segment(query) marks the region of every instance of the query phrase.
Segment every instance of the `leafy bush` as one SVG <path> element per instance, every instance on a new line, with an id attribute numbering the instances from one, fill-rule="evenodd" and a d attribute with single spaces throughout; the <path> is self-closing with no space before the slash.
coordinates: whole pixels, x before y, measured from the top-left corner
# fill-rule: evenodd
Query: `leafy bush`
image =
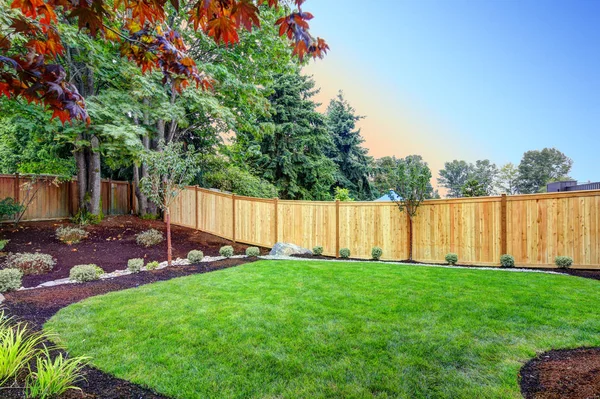
<path id="1" fill-rule="evenodd" d="M 379 247 L 373 247 L 371 252 L 372 258 L 372 259 L 376 260 L 380 260 L 381 257 L 383 253 L 382 249 Z"/>
<path id="2" fill-rule="evenodd" d="M 34 370 L 29 366 L 29 374 L 26 379 L 26 389 L 27 397 L 42 399 L 48 399 L 57 397 L 70 389 L 82 390 L 73 384 L 82 379 L 82 370 L 85 365 L 87 358 L 82 357 L 66 358 L 60 352 L 53 361 L 49 350 L 45 346 L 41 354 L 36 359 L 36 366 Z"/>
<path id="3" fill-rule="evenodd" d="M 24 210 L 24 206 L 20 204 L 10 197 L 0 200 L 0 220 L 8 217 L 12 217 Z"/>
<path id="4" fill-rule="evenodd" d="M 256 257 L 260 256 L 260 251 L 258 247 L 248 247 L 246 250 L 246 255 L 249 257 Z"/>
<path id="5" fill-rule="evenodd" d="M 202 251 L 198 250 L 193 250 L 188 253 L 187 258 L 191 264 L 197 264 L 201 262 L 204 257 L 204 255 Z"/>
<path id="6" fill-rule="evenodd" d="M 9 242 L 11 240 L 6 239 L 4 240 L 0 240 L 0 251 L 3 251 L 6 246 Z"/>
<path id="7" fill-rule="evenodd" d="M 39 253 L 10 253 L 7 257 L 3 268 L 9 268 L 18 269 L 23 272 L 24 275 L 36 275 L 48 272 L 52 270 L 56 263 L 55 259 L 50 255 Z"/>
<path id="8" fill-rule="evenodd" d="M 22 284 L 22 275 L 23 275 L 21 271 L 17 269 L 4 269 L 0 271 L 0 293 L 16 290 L 20 288 Z"/>
<path id="9" fill-rule="evenodd" d="M 500 257 L 500 262 L 502 267 L 514 267 L 515 265 L 515 261 L 513 256 L 508 254 L 505 254 Z"/>
<path id="10" fill-rule="evenodd" d="M 347 248 L 341 248 L 339 253 L 342 258 L 349 258 L 351 254 L 350 250 Z"/>
<path id="11" fill-rule="evenodd" d="M 146 247 L 150 247 L 158 244 L 164 240 L 163 233 L 155 229 L 151 229 L 140 233 L 136 236 L 136 240 L 137 244 Z"/>
<path id="12" fill-rule="evenodd" d="M 128 260 L 128 270 L 133 273 L 138 273 L 144 265 L 144 260 L 140 258 L 134 258 Z"/>
<path id="13" fill-rule="evenodd" d="M 228 258 L 234 255 L 234 250 L 232 246 L 227 245 L 220 248 L 219 252 L 221 256 Z"/>
<path id="14" fill-rule="evenodd" d="M 571 257 L 567 256 L 557 256 L 555 259 L 555 264 L 560 268 L 568 268 L 573 264 L 573 260 Z"/>
<path id="15" fill-rule="evenodd" d="M 56 229 L 56 236 L 60 241 L 69 245 L 78 243 L 82 240 L 88 236 L 88 232 L 78 227 L 66 226 L 61 226 Z"/>
<path id="16" fill-rule="evenodd" d="M 157 261 L 153 261 L 146 264 L 146 270 L 154 270 L 158 268 L 159 266 L 159 262 Z"/>
<path id="17" fill-rule="evenodd" d="M 157 214 L 147 213 L 142 215 L 141 214 L 141 219 L 146 220 L 158 220 L 160 217 L 161 216 Z"/>
<path id="18" fill-rule="evenodd" d="M 98 215 L 93 214 L 88 211 L 84 209 L 79 209 L 77 213 L 73 217 L 71 220 L 72 222 L 77 224 L 83 226 L 91 224 L 98 224 L 102 221 L 104 216 L 101 210 Z"/>
<path id="19" fill-rule="evenodd" d="M 448 253 L 445 257 L 446 262 L 451 265 L 455 265 L 458 261 L 458 255 L 454 253 Z"/>
<path id="20" fill-rule="evenodd" d="M 278 193 L 277 188 L 272 184 L 266 180 L 262 179 L 251 174 L 251 173 L 236 166 L 227 165 L 219 163 L 214 165 L 209 165 L 209 170 L 203 176 L 203 180 L 202 185 L 206 187 L 215 188 L 223 191 L 234 192 L 239 195 L 263 198 L 272 198 L 277 197 Z"/>
<path id="21" fill-rule="evenodd" d="M 105 272 L 101 268 L 94 264 L 86 264 L 84 265 L 77 265 L 71 268 L 69 276 L 70 280 L 78 282 L 86 282 L 96 280 Z"/>
<path id="22" fill-rule="evenodd" d="M 350 194 L 349 189 L 345 188 L 337 187 L 335 187 L 334 194 L 334 199 L 338 200 L 342 202 L 351 202 L 355 200 L 350 196 Z"/>
<path id="23" fill-rule="evenodd" d="M 324 250 L 322 246 L 315 246 L 312 251 L 313 255 L 318 256 L 322 255 Z"/>
<path id="24" fill-rule="evenodd" d="M 5 318 L 3 311 L 0 315 L 0 386 L 2 386 L 12 377 L 16 376 L 23 369 L 27 366 L 30 361 L 40 353 L 39 346 L 47 337 L 46 335 L 33 332 L 23 323 L 12 324 L 12 319 Z"/>

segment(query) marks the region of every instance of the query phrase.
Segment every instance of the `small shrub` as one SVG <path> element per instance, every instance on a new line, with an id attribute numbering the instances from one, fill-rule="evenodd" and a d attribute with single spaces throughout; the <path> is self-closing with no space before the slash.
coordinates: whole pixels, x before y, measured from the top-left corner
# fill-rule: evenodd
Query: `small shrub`
<path id="1" fill-rule="evenodd" d="M 136 236 L 136 240 L 137 244 L 146 247 L 150 247 L 156 245 L 160 243 L 164 240 L 163 233 L 155 229 L 151 229 L 140 233 Z"/>
<path id="2" fill-rule="evenodd" d="M 138 273 L 144 265 L 144 260 L 140 258 L 134 258 L 128 260 L 128 270 L 133 273 Z"/>
<path id="3" fill-rule="evenodd" d="M 160 217 L 161 216 L 157 214 L 147 213 L 143 215 L 141 215 L 141 219 L 146 220 L 158 220 Z"/>
<path id="4" fill-rule="evenodd" d="M 158 268 L 159 266 L 159 262 L 157 261 L 153 261 L 146 264 L 146 270 L 154 270 Z"/>
<path id="5" fill-rule="evenodd" d="M 72 222 L 82 226 L 93 224 L 98 224 L 102 221 L 104 216 L 101 210 L 97 216 L 84 209 L 80 209 L 73 217 L 71 220 Z"/>
<path id="6" fill-rule="evenodd" d="M 75 383 L 83 378 L 82 374 L 82 370 L 88 358 L 80 357 L 67 358 L 61 353 L 55 356 L 53 361 L 49 350 L 45 347 L 40 355 L 35 359 L 36 367 L 33 369 L 29 366 L 29 374 L 26 379 L 26 388 L 27 398 L 48 399 L 58 397 L 70 389 L 82 390 L 78 387 L 74 386 Z"/>
<path id="7" fill-rule="evenodd" d="M 10 197 L 0 200 L 0 219 L 4 219 L 8 217 L 13 217 L 23 211 L 24 206 L 20 204 Z"/>
<path id="8" fill-rule="evenodd" d="M 11 240 L 6 239 L 4 240 L 0 240 L 0 251 L 3 251 L 6 246 L 9 242 Z"/>
<path id="9" fill-rule="evenodd" d="M 249 257 L 256 257 L 260 256 L 260 251 L 258 247 L 248 247 L 246 250 L 246 255 Z"/>
<path id="10" fill-rule="evenodd" d="M 451 265 L 455 265 L 458 261 L 458 255 L 454 253 L 448 253 L 445 257 L 446 262 Z"/>
<path id="11" fill-rule="evenodd" d="M 84 265 L 77 265 L 71 268 L 69 276 L 70 280 L 78 282 L 85 282 L 97 280 L 105 272 L 95 264 L 86 264 Z"/>
<path id="12" fill-rule="evenodd" d="M 51 255 L 39 253 L 10 253 L 6 259 L 4 268 L 11 268 L 18 269 L 23 272 L 24 275 L 39 275 L 51 271 L 57 262 L 55 260 Z"/>
<path id="13" fill-rule="evenodd" d="M 21 271 L 17 269 L 4 269 L 0 271 L 0 293 L 17 290 L 21 287 L 22 283 L 22 275 L 23 275 Z"/>
<path id="14" fill-rule="evenodd" d="M 56 229 L 56 236 L 58 240 L 69 245 L 78 243 L 82 240 L 88 236 L 88 233 L 84 230 L 78 227 L 65 226 L 61 226 Z"/>
<path id="15" fill-rule="evenodd" d="M 189 262 L 193 264 L 197 264 L 201 262 L 204 257 L 204 255 L 202 251 L 198 250 L 193 250 L 188 253 L 187 260 L 188 258 Z"/>
<path id="16" fill-rule="evenodd" d="M 557 256 L 555 259 L 555 264 L 560 268 L 568 268 L 573 264 L 573 260 L 571 257 L 567 256 Z"/>
<path id="17" fill-rule="evenodd" d="M 0 313 L 1 317 L 0 326 L 0 362 L 0 386 L 4 386 L 7 381 L 21 372 L 36 355 L 40 354 L 39 346 L 47 337 L 47 335 L 37 333 L 29 329 L 27 325 L 22 322 L 12 326 L 11 319 L 5 318 L 3 313 Z"/>
<path id="18" fill-rule="evenodd" d="M 500 257 L 500 262 L 502 267 L 508 267 L 506 268 L 514 267 L 515 265 L 515 261 L 513 256 L 508 254 L 505 254 Z"/>
<path id="19" fill-rule="evenodd" d="M 351 254 L 350 249 L 346 248 L 341 248 L 339 253 L 341 258 L 349 258 Z"/>
<path id="20" fill-rule="evenodd" d="M 234 255 L 234 250 L 232 246 L 227 245 L 220 248 L 219 252 L 221 256 L 228 258 Z"/>
<path id="21" fill-rule="evenodd" d="M 376 260 L 380 260 L 381 257 L 383 253 L 382 249 L 379 247 L 373 247 L 371 252 L 372 258 L 372 259 Z"/>
<path id="22" fill-rule="evenodd" d="M 322 255 L 324 250 L 322 246 L 314 246 L 312 252 L 314 256 L 318 256 Z"/>

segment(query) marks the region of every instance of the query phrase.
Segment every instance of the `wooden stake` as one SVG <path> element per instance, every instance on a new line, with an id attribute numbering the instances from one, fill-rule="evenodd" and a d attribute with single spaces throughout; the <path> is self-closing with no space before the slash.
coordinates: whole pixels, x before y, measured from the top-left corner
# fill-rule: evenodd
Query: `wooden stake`
<path id="1" fill-rule="evenodd" d="M 336 206 L 336 258 L 339 258 L 340 244 L 340 202 L 337 198 L 335 202 Z"/>
<path id="2" fill-rule="evenodd" d="M 235 194 L 232 194 L 232 240 L 235 244 L 236 240 L 235 228 L 236 226 L 236 213 Z"/>

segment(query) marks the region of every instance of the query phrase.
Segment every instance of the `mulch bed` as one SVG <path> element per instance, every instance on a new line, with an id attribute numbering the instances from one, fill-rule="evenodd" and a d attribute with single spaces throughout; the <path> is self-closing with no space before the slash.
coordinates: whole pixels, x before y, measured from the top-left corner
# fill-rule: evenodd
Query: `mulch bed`
<path id="1" fill-rule="evenodd" d="M 70 224 L 69 221 L 23 222 L 16 228 L 10 224 L 0 224 L 0 239 L 11 239 L 4 252 L 37 252 L 49 254 L 56 258 L 57 262 L 52 272 L 36 276 L 24 276 L 23 287 L 32 287 L 48 281 L 68 277 L 70 269 L 76 265 L 93 263 L 103 268 L 106 273 L 126 268 L 128 258 L 143 258 L 149 261 L 165 261 L 167 252 L 166 240 L 156 246 L 145 248 L 138 245 L 135 239 L 136 234 L 152 228 L 165 232 L 166 226 L 162 221 L 143 220 L 135 216 L 108 216 L 101 224 L 84 227 L 89 233 L 88 237 L 78 244 L 68 245 L 55 239 L 55 231 L 58 226 Z M 189 250 L 200 249 L 208 256 L 218 256 L 220 247 L 226 245 L 232 245 L 237 254 L 243 254 L 248 245 L 235 244 L 213 235 L 184 227 L 172 226 L 173 258 L 186 258 Z"/>
<path id="2" fill-rule="evenodd" d="M 38 289 L 12 292 L 5 294 L 6 300 L 3 305 L 9 315 L 15 316 L 19 320 L 27 322 L 31 326 L 38 329 L 59 310 L 64 307 L 89 297 L 151 283 L 194 274 L 204 273 L 236 266 L 254 261 L 248 258 L 241 259 L 230 259 L 214 262 L 207 262 L 196 265 L 184 266 L 175 266 L 162 269 L 123 276 L 111 279 L 101 280 L 80 284 L 68 284 Z M 61 397 L 61 399 L 83 398 L 88 399 L 110 399 L 125 398 L 148 399 L 168 399 L 163 396 L 135 384 L 112 376 L 92 367 L 86 367 L 84 371 L 85 380 L 77 384 L 83 392 L 72 390 Z M 0 396 L 4 399 L 20 399 L 24 398 L 22 389 L 10 389 L 0 389 Z M 22 380 L 17 384 L 23 386 Z"/>

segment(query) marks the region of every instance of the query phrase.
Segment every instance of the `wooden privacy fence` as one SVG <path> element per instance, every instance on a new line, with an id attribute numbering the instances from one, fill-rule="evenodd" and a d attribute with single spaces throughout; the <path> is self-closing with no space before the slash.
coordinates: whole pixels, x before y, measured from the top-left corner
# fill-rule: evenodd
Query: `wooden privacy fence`
<path id="1" fill-rule="evenodd" d="M 423 202 L 413 223 L 413 259 L 424 262 L 445 262 L 445 255 L 450 252 L 458 253 L 460 264 L 499 265 L 500 255 L 507 253 L 513 255 L 517 265 L 536 267 L 554 267 L 554 258 L 559 255 L 572 256 L 576 268 L 600 268 L 600 190 L 525 195 L 432 200 Z M 244 197 L 189 186 L 182 192 L 171 208 L 172 222 L 236 241 L 270 248 L 277 242 L 291 242 L 307 248 L 322 244 L 325 255 L 336 255 L 342 247 L 349 247 L 353 257 L 370 258 L 372 246 L 383 248 L 383 259 L 402 260 L 408 257 L 408 222 L 405 212 L 401 213 L 393 202 L 326 202 L 290 201 Z"/>
<path id="2" fill-rule="evenodd" d="M 56 182 L 56 176 L 38 176 L 34 178 L 29 175 L 0 175 L 0 200 L 9 197 L 21 202 L 27 195 L 28 187 L 27 183 L 33 181 L 34 186 L 33 190 L 38 189 L 22 220 L 49 220 L 69 218 L 78 211 L 78 193 L 77 180 L 66 182 Z M 135 199 L 131 183 L 123 181 L 102 180 L 101 187 L 102 208 L 105 215 L 129 214 L 135 205 Z"/>

